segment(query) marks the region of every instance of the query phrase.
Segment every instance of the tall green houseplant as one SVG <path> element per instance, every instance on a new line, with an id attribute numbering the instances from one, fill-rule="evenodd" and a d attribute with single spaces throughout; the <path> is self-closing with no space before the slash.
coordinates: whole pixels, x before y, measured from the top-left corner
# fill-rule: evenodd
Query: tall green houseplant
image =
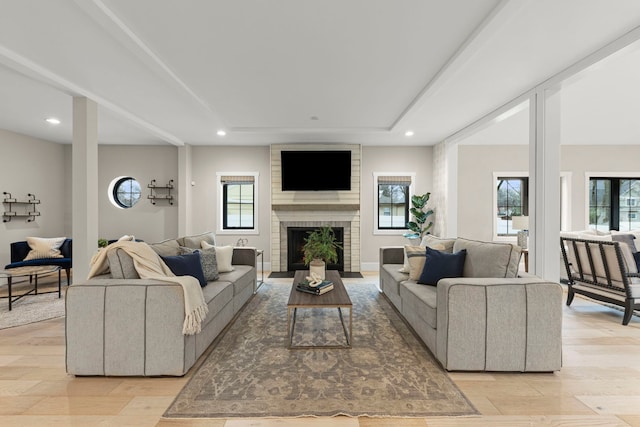
<path id="1" fill-rule="evenodd" d="M 307 266 L 315 259 L 320 259 L 327 263 L 334 263 L 338 261 L 337 249 L 342 249 L 341 243 L 337 241 L 333 229 L 327 225 L 310 232 L 305 239 L 305 243 L 303 247 L 304 258 L 304 262 Z"/>
<path id="2" fill-rule="evenodd" d="M 433 222 L 430 221 L 427 223 L 428 218 L 434 213 L 433 209 L 428 209 L 426 206 L 430 197 L 430 192 L 420 195 L 412 195 L 411 200 L 412 206 L 409 210 L 414 220 L 407 223 L 407 228 L 413 233 L 406 233 L 404 236 L 408 238 L 422 238 L 432 226 Z"/>

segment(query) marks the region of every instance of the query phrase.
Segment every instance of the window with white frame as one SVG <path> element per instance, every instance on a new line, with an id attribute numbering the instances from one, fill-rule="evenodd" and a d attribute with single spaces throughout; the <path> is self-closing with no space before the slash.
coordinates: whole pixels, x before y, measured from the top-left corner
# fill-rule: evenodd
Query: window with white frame
<path id="1" fill-rule="evenodd" d="M 413 192 L 413 183 L 415 179 L 415 174 L 411 173 L 374 173 L 374 190 L 373 194 L 376 195 L 374 200 L 375 224 L 374 234 L 396 234 L 407 229 L 406 225 L 409 220 L 410 199 Z"/>
<path id="2" fill-rule="evenodd" d="M 515 174 L 495 174 L 494 180 L 496 189 L 495 196 L 495 213 L 496 217 L 495 228 L 495 235 L 499 237 L 516 236 L 519 230 L 513 228 L 513 218 L 516 216 L 528 216 L 528 176 L 518 176 Z"/>
<path id="3" fill-rule="evenodd" d="M 257 173 L 218 173 L 219 194 L 220 208 L 220 232 L 224 232 L 236 234 L 257 233 L 257 220 L 258 216 L 257 207 Z"/>
<path id="4" fill-rule="evenodd" d="M 615 230 L 626 231 L 640 228 L 637 216 L 638 199 L 640 199 L 640 179 L 632 177 L 619 177 L 603 176 L 603 177 L 589 177 L 589 227 L 595 229 L 603 231 Z"/>

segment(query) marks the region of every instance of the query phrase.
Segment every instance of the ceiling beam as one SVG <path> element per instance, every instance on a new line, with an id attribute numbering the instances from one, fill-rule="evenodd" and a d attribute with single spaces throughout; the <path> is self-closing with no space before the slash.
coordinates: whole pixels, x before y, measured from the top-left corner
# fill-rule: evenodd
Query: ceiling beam
<path id="1" fill-rule="evenodd" d="M 640 41 L 640 25 L 635 28 L 552 76 L 484 116 L 461 129 L 444 139 L 448 143 L 456 143 L 493 124 L 505 119 L 504 115 L 515 113 L 526 102 L 539 90 L 545 90 L 560 87 L 584 76 L 592 67 L 599 66 L 603 61 L 616 55 L 623 54 L 629 50 L 640 48 L 636 43 Z"/>
<path id="2" fill-rule="evenodd" d="M 187 85 L 184 80 L 177 75 L 141 38 L 111 9 L 101 0 L 92 0 L 90 3 L 85 0 L 76 0 L 77 4 L 103 25 L 103 26 L 115 39 L 122 39 L 122 35 L 128 41 L 133 49 L 130 50 L 140 59 L 152 68 L 158 68 L 162 74 L 168 77 L 171 82 L 175 84 L 209 112 L 219 118 L 219 116 L 208 103 Z M 91 9 L 91 4 L 96 7 Z M 220 120 L 223 127 L 224 123 Z"/>
<path id="3" fill-rule="evenodd" d="M 0 63 L 14 70 L 23 75 L 50 86 L 71 96 L 78 96 L 85 97 L 92 100 L 102 107 L 109 110 L 118 116 L 123 118 L 135 125 L 157 137 L 176 146 L 180 146 L 184 145 L 184 141 L 172 134 L 152 124 L 127 110 L 100 96 L 84 88 L 77 85 L 39 64 L 13 51 L 0 44 Z"/>
<path id="4" fill-rule="evenodd" d="M 502 0 L 491 12 L 474 30 L 456 51 L 423 88 L 398 117 L 390 127 L 392 131 L 403 127 L 406 122 L 423 106 L 431 95 L 441 89 L 448 80 L 454 77 L 458 70 L 464 67 L 467 62 L 476 54 L 480 46 L 488 42 L 502 26 L 502 23 L 506 22 L 514 16 L 523 6 L 522 2 L 511 0 Z"/>

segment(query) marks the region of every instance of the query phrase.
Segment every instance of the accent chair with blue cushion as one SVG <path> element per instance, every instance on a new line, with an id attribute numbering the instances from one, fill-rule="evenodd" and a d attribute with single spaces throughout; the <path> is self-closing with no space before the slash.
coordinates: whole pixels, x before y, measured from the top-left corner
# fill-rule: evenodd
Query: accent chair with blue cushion
<path id="1" fill-rule="evenodd" d="M 25 260 L 31 249 L 27 241 L 21 241 L 10 243 L 10 251 L 11 263 L 6 265 L 5 269 L 27 266 L 33 266 L 52 265 L 59 266 L 65 270 L 67 277 L 67 285 L 70 285 L 70 271 L 72 267 L 72 238 L 66 238 L 59 249 L 63 258 L 41 258 Z"/>

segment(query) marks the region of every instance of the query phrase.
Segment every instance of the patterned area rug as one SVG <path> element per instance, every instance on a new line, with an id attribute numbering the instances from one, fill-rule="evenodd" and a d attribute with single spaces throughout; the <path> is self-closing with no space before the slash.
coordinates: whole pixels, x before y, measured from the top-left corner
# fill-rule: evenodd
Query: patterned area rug
<path id="1" fill-rule="evenodd" d="M 8 311 L 8 302 L 7 298 L 0 299 L 0 329 L 19 326 L 27 324 L 64 316 L 65 312 L 64 293 L 60 299 L 57 293 L 46 293 L 48 294 L 28 295 L 13 303 L 12 311 Z"/>
<path id="2" fill-rule="evenodd" d="M 287 313 L 286 305 L 292 285 L 265 284 L 219 341 L 165 413 L 165 417 L 205 417 L 210 418 L 328 416 L 344 415 L 353 416 L 417 417 L 447 415 L 469 415 L 478 413 L 429 353 L 410 331 L 375 286 L 358 284 L 346 286 L 353 303 L 353 349 L 291 350 L 286 349 Z M 298 311 L 294 343 L 333 344 L 344 343 L 344 333 L 336 310 L 306 309 Z"/>

